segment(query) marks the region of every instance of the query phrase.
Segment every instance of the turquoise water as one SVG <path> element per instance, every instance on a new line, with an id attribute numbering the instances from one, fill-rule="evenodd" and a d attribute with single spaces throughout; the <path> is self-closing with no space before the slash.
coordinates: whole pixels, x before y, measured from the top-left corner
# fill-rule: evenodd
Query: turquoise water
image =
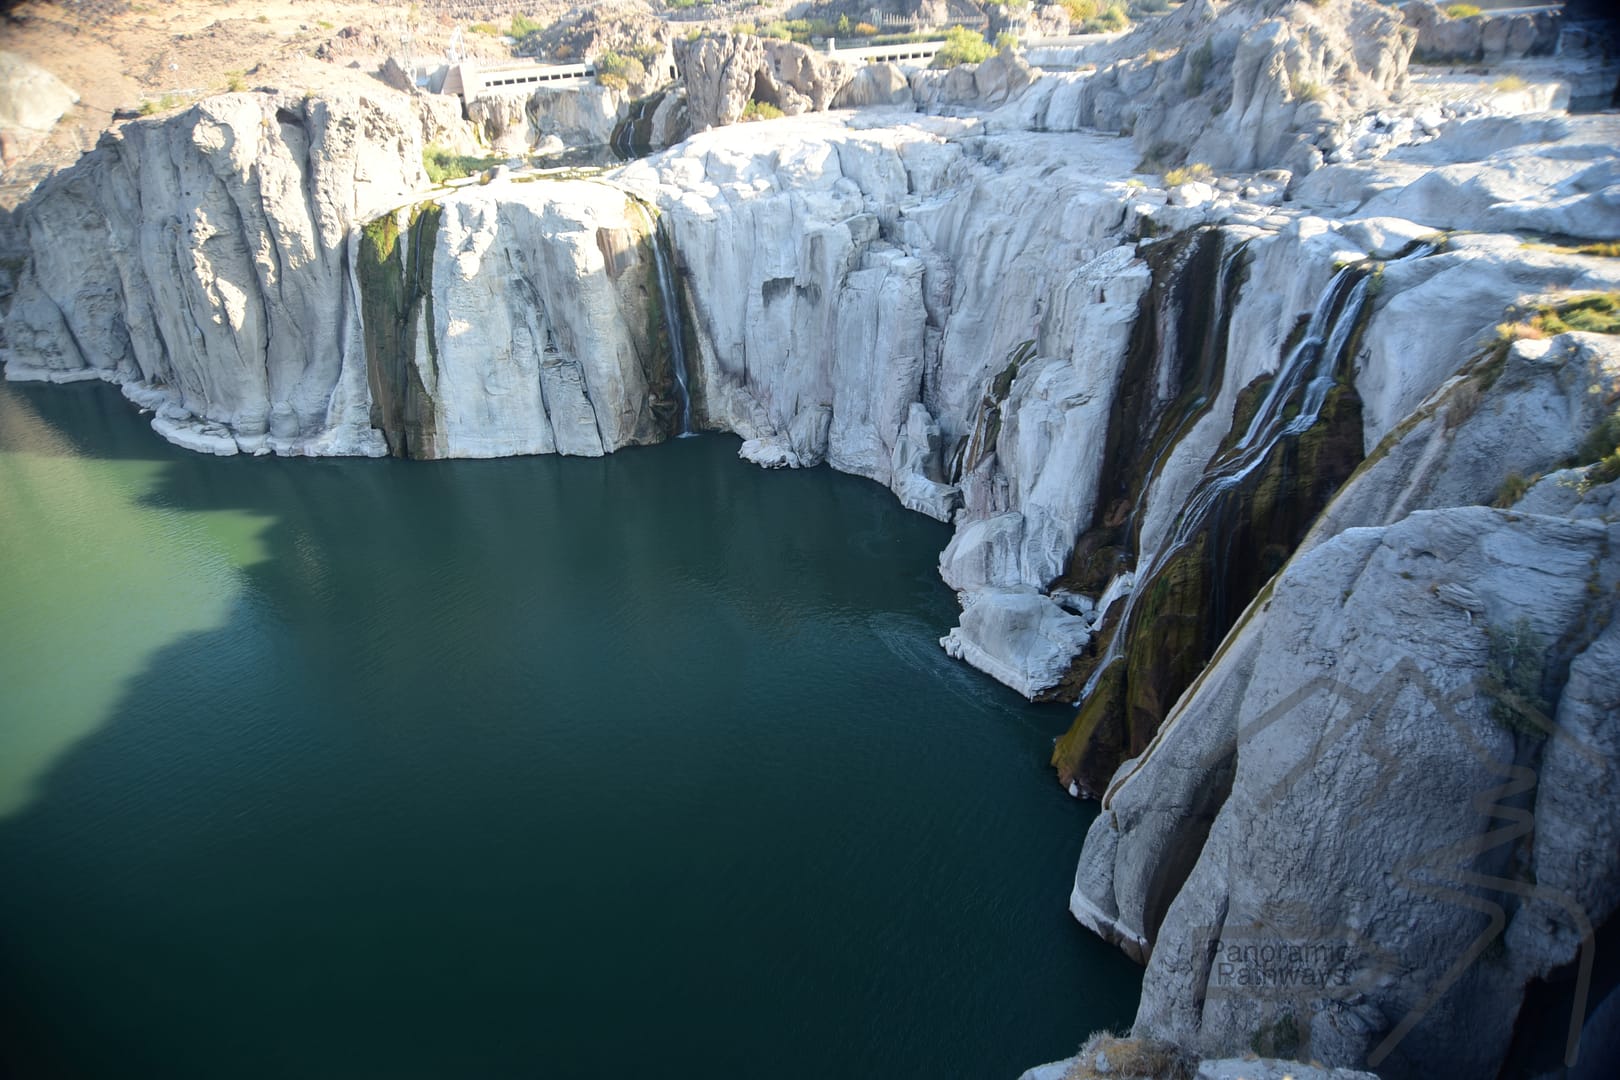
<path id="1" fill-rule="evenodd" d="M 736 439 L 710 435 L 591 461 L 551 457 L 479 462 L 212 459 L 169 448 L 109 387 L 0 387 L 0 1059 L 17 1077 L 596 1077 L 1003 1077 L 1070 1052 L 1092 1028 L 1129 1024 L 1141 985 L 1135 967 L 1073 924 L 1064 907 L 1091 809 L 1061 793 L 1044 762 L 1068 712 L 1036 707 L 943 656 L 935 641 L 954 622 L 955 602 L 933 568 L 948 529 L 904 510 L 879 486 L 825 470 L 767 473 L 736 460 Z"/>

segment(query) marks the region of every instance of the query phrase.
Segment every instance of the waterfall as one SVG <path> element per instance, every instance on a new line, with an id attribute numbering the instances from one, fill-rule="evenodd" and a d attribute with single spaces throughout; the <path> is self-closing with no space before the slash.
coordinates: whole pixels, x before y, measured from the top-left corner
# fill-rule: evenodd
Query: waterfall
<path id="1" fill-rule="evenodd" d="M 1130 591 L 1124 595 L 1121 615 L 1105 651 L 1084 686 L 1079 701 L 1083 702 L 1093 694 L 1105 670 L 1123 655 L 1138 599 L 1169 559 L 1195 537 L 1219 499 L 1237 487 L 1263 463 L 1282 439 L 1302 434 L 1316 423 L 1334 381 L 1333 377 L 1366 302 L 1369 283 L 1366 263 L 1343 266 L 1331 279 L 1316 304 L 1301 340 L 1284 358 L 1272 384 L 1240 440 L 1219 460 L 1211 462 L 1183 506 L 1167 539 L 1133 571 L 1126 571 L 1109 584 L 1110 595 L 1124 590 L 1126 574 L 1130 575 Z M 1292 420 L 1284 421 L 1285 407 L 1298 396 L 1301 409 Z M 1429 255 L 1435 248 L 1425 244 L 1397 261 Z"/>
<path id="2" fill-rule="evenodd" d="M 651 225 L 651 236 L 664 325 L 669 344 L 671 362 L 681 413 L 678 437 L 693 436 L 690 391 L 683 325 L 679 297 L 667 233 L 661 227 L 660 222 L 640 199 L 633 199 Z"/>
<path id="3" fill-rule="evenodd" d="M 1213 297 L 1214 301 L 1209 329 L 1210 333 L 1220 334 L 1226 332 L 1227 307 L 1233 271 L 1249 247 L 1249 241 L 1245 240 L 1227 249 L 1219 260 Z M 1158 476 L 1161 467 L 1178 445 L 1174 437 L 1166 438 L 1147 470 L 1126 524 L 1126 536 L 1136 537 L 1154 485 L 1154 478 Z M 1204 399 L 1199 398 L 1200 409 Z"/>

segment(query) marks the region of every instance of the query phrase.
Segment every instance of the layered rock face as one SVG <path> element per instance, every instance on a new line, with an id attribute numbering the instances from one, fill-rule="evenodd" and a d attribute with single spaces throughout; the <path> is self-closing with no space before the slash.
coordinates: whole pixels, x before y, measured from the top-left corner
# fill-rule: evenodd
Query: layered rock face
<path id="1" fill-rule="evenodd" d="M 318 100 L 243 93 L 214 97 L 164 122 L 125 125 L 76 166 L 47 181 L 21 214 L 33 253 L 7 320 L 9 378 L 106 378 L 123 383 L 129 396 L 156 412 L 155 427 L 180 444 L 220 452 L 274 450 L 285 453 L 381 453 L 383 443 L 369 424 L 361 323 L 347 267 L 353 228 L 426 183 L 421 164 L 423 116 L 406 97 L 382 90 Z"/>

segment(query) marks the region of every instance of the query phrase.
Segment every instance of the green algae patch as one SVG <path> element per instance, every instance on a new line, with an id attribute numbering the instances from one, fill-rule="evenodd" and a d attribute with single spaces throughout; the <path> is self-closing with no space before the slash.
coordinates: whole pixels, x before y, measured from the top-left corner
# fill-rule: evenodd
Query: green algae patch
<path id="1" fill-rule="evenodd" d="M 1122 718 L 1125 706 L 1125 662 L 1123 658 L 1113 662 L 1100 675 L 1092 694 L 1082 703 L 1070 728 L 1055 743 L 1050 761 L 1064 786 L 1074 783 L 1088 796 L 1100 794 L 1108 782 L 1109 775 L 1100 775 L 1099 764 L 1110 756 L 1118 754 L 1120 761 L 1129 756 L 1125 751 L 1127 741 Z"/>
<path id="2" fill-rule="evenodd" d="M 436 457 L 437 443 L 432 396 L 424 379 L 424 366 L 431 378 L 437 359 L 433 333 L 432 267 L 442 208 L 436 201 L 411 206 L 402 228 L 399 210 L 384 215 L 362 226 L 356 265 L 360 291 L 368 383 L 372 398 L 370 424 L 382 432 L 392 455 L 400 457 Z M 418 336 L 426 340 L 427 356 L 417 357 Z"/>

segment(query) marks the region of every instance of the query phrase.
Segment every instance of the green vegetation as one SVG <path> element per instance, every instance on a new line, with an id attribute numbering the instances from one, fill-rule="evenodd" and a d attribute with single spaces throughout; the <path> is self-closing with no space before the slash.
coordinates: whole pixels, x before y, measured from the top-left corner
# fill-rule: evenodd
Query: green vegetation
<path id="1" fill-rule="evenodd" d="M 1167 186 L 1172 187 L 1195 181 L 1208 181 L 1213 175 L 1213 171 L 1209 165 L 1201 162 L 1194 162 L 1178 168 L 1171 169 L 1164 174 L 1164 179 Z"/>
<path id="2" fill-rule="evenodd" d="M 531 33 L 537 33 L 546 29 L 548 24 L 542 23 L 522 14 L 515 14 L 512 19 L 506 35 L 520 41 Z"/>
<path id="3" fill-rule="evenodd" d="M 1541 307 L 1533 323 L 1544 335 L 1555 335 L 1571 331 L 1579 331 L 1604 334 L 1620 334 L 1620 292 L 1587 293 L 1558 304 Z"/>
<path id="4" fill-rule="evenodd" d="M 1529 240 L 1520 244 L 1521 248 L 1554 252 L 1562 254 L 1575 254 L 1615 258 L 1620 256 L 1620 242 L 1612 241 L 1596 241 L 1571 244 L 1562 244 L 1549 241 Z"/>
<path id="5" fill-rule="evenodd" d="M 1549 714 L 1553 704 L 1543 695 L 1542 688 L 1545 674 L 1546 648 L 1526 618 L 1521 618 L 1510 628 L 1487 627 L 1490 649 L 1483 689 L 1492 700 L 1490 716 L 1509 731 L 1545 736 L 1553 726 Z"/>
<path id="6" fill-rule="evenodd" d="M 411 207 L 402 224 L 399 211 L 390 212 L 362 226 L 356 269 L 360 288 L 368 382 L 372 395 L 371 422 L 383 432 L 391 454 L 400 457 L 433 456 L 433 403 L 415 363 L 417 327 L 424 318 L 428 326 L 433 325 L 431 285 L 435 243 L 443 209 L 438 203 L 427 202 Z M 435 340 L 432 333 L 425 335 L 429 359 L 437 361 Z M 403 229 L 410 236 L 404 252 L 398 243 Z"/>
<path id="7" fill-rule="evenodd" d="M 997 35 L 994 43 L 994 47 L 997 52 L 1003 52 L 1017 49 L 1019 45 L 1019 41 L 1016 35 L 1005 31 Z"/>
<path id="8" fill-rule="evenodd" d="M 238 70 L 227 72 L 227 90 L 230 92 L 244 92 L 248 90 L 248 86 L 245 80 L 244 72 Z"/>
<path id="9" fill-rule="evenodd" d="M 700 6 L 705 6 L 713 2 L 713 0 L 665 0 L 665 3 L 668 8 L 678 10 L 685 10 Z"/>
<path id="10" fill-rule="evenodd" d="M 1184 80 L 1184 86 L 1190 95 L 1195 96 L 1203 92 L 1209 70 L 1213 61 L 1213 48 L 1210 39 L 1206 38 L 1202 45 L 1187 58 Z"/>
<path id="11" fill-rule="evenodd" d="M 1520 500 L 1539 477 L 1526 477 L 1516 470 L 1509 472 L 1494 494 L 1490 506 L 1501 509 L 1510 508 Z"/>
<path id="12" fill-rule="evenodd" d="M 779 118 L 784 115 L 781 109 L 769 103 L 761 102 L 751 99 L 746 105 L 742 114 L 742 121 L 759 121 Z"/>
<path id="13" fill-rule="evenodd" d="M 1515 92 L 1523 90 L 1528 85 L 1524 79 L 1516 75 L 1510 75 L 1492 82 L 1492 89 L 1501 92 Z"/>
<path id="14" fill-rule="evenodd" d="M 960 64 L 974 64 L 982 62 L 994 54 L 995 49 L 979 32 L 958 26 L 949 28 L 946 34 L 946 44 L 936 56 L 931 66 L 935 68 L 952 68 Z"/>
<path id="15" fill-rule="evenodd" d="M 1117 0 L 1106 4 L 1101 0 L 1059 0 L 1059 4 L 1069 15 L 1072 31 L 1078 33 L 1109 33 L 1125 29 L 1131 22 L 1124 3 Z"/>
<path id="16" fill-rule="evenodd" d="M 149 116 L 176 108 L 186 103 L 187 99 L 182 95 L 170 93 L 165 93 L 161 98 L 144 100 L 141 104 L 139 111 L 142 116 Z"/>
<path id="17" fill-rule="evenodd" d="M 1541 305 L 1527 318 L 1498 324 L 1496 347 L 1504 360 L 1508 349 L 1514 340 L 1525 339 L 1536 340 L 1572 331 L 1606 334 L 1620 334 L 1620 291 L 1584 293 L 1555 304 Z"/>
<path id="18" fill-rule="evenodd" d="M 467 28 L 468 32 L 487 36 L 496 37 L 501 36 L 502 32 L 499 27 L 487 22 L 476 22 L 471 24 Z"/>
<path id="19" fill-rule="evenodd" d="M 646 70 L 642 61 L 634 56 L 627 56 L 611 51 L 604 51 L 595 60 L 596 79 L 599 84 L 613 89 L 624 90 L 633 84 L 638 84 L 646 79 Z"/>
<path id="20" fill-rule="evenodd" d="M 442 184 L 449 180 L 458 179 L 487 169 L 501 163 L 504 159 L 497 156 L 483 157 L 458 154 L 437 144 L 431 144 L 423 150 L 423 165 L 430 179 L 436 184 Z"/>
<path id="21" fill-rule="evenodd" d="M 1465 3 L 1450 4 L 1444 9 L 1447 16 L 1452 19 L 1464 19 L 1479 16 L 1483 12 L 1479 6 Z"/>
<path id="22" fill-rule="evenodd" d="M 1577 452 L 1577 465 L 1593 465 L 1582 482 L 1588 487 L 1620 479 L 1620 412 L 1609 416 L 1591 430 L 1583 440 Z"/>

